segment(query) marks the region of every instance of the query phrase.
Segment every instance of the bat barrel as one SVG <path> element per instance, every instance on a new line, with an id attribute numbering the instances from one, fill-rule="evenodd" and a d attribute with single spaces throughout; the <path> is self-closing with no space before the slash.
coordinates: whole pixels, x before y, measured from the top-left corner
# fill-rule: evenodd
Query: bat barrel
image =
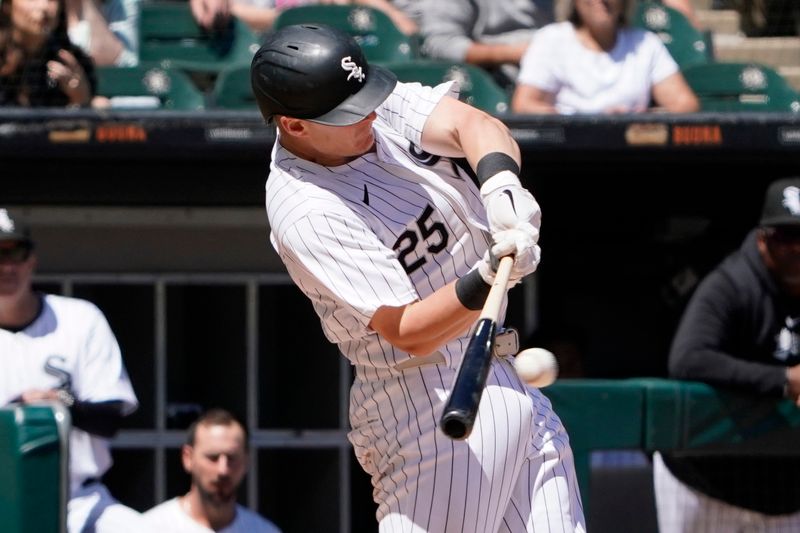
<path id="1" fill-rule="evenodd" d="M 466 439 L 472 431 L 481 397 L 491 363 L 492 349 L 497 327 L 496 322 L 488 317 L 478 320 L 475 331 L 471 338 L 466 350 L 451 393 L 440 420 L 440 427 L 444 433 L 453 439 L 459 440 Z"/>

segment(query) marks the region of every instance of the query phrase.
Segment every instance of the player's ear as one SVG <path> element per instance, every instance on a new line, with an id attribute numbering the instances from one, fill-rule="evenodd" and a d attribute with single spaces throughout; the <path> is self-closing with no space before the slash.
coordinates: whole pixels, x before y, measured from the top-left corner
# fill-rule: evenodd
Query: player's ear
<path id="1" fill-rule="evenodd" d="M 278 117 L 278 121 L 284 133 L 294 136 L 301 136 L 305 134 L 306 130 L 306 124 L 304 120 L 283 116 Z"/>
<path id="2" fill-rule="evenodd" d="M 192 467 L 192 457 L 193 447 L 187 444 L 184 444 L 181 449 L 181 456 L 182 462 L 184 469 L 187 473 L 191 473 Z"/>

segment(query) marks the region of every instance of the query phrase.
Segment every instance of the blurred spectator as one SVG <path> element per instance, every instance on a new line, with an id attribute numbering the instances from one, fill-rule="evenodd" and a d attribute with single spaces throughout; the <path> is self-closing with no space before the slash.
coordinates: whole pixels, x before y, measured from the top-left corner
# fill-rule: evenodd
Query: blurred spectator
<path id="1" fill-rule="evenodd" d="M 500 85 L 506 88 L 512 87 L 519 70 L 519 63 L 536 29 L 554 20 L 552 0 L 526 0 L 521 2 L 514 0 L 440 0 L 421 3 L 422 14 L 421 31 L 423 41 L 422 52 L 429 57 L 478 65 L 489 71 Z"/>
<path id="2" fill-rule="evenodd" d="M 200 26 L 208 30 L 224 26 L 230 16 L 230 0 L 189 0 L 192 12 L 195 19 Z"/>
<path id="3" fill-rule="evenodd" d="M 245 22 L 252 30 L 258 33 L 270 30 L 278 16 L 284 10 L 301 5 L 312 4 L 341 4 L 346 5 L 355 4 L 367 6 L 384 12 L 404 34 L 410 35 L 417 32 L 417 25 L 409 16 L 392 4 L 390 0 L 239 0 L 190 0 L 193 13 L 199 25 L 205 28 L 210 29 L 225 24 L 230 16 L 234 16 Z"/>
<path id="4" fill-rule="evenodd" d="M 65 17 L 64 0 L 1 0 L 0 5 L 0 106 L 87 106 L 96 91 L 93 62 L 69 40 Z"/>
<path id="5" fill-rule="evenodd" d="M 135 410 L 138 404 L 126 372 L 117 342 L 105 318 L 99 309 L 87 301 L 35 292 L 30 285 L 37 261 L 29 231 L 19 218 L 12 218 L 7 209 L 0 209 L 0 365 L 0 405 L 15 403 L 60 402 L 70 410 L 72 423 L 69 439 L 69 472 L 70 494 L 67 512 L 68 533 L 140 533 L 149 531 L 140 514 L 116 501 L 100 479 L 112 464 L 108 440 L 121 426 L 123 418 Z"/>
<path id="6" fill-rule="evenodd" d="M 716 386 L 730 387 L 778 399 L 785 396 L 800 405 L 800 230 L 800 176 L 774 181 L 767 190 L 759 226 L 748 234 L 739 250 L 734 252 L 703 280 L 690 300 L 674 338 L 669 359 L 670 373 L 674 378 L 700 380 Z M 700 455 L 696 452 L 686 455 L 675 452 L 654 455 L 654 476 L 659 526 L 661 533 L 686 532 L 759 531 L 767 532 L 800 531 L 800 486 L 797 481 L 800 464 L 798 456 L 759 455 L 753 456 Z"/>
<path id="7" fill-rule="evenodd" d="M 138 65 L 138 25 L 140 0 L 65 0 L 68 33 L 70 40 L 90 56 L 96 65 L 126 67 Z"/>
<path id="8" fill-rule="evenodd" d="M 344 3 L 353 3 L 370 7 L 385 12 L 400 31 L 407 35 L 412 35 L 418 32 L 417 22 L 412 16 L 412 12 L 406 11 L 400 6 L 390 0 L 356 0 L 353 2 L 344 1 Z M 328 0 L 320 3 L 337 3 L 336 0 Z"/>
<path id="9" fill-rule="evenodd" d="M 412 20 L 417 27 L 416 32 L 421 24 L 422 16 L 422 7 L 426 0 L 387 0 L 394 6 Z"/>
<path id="10" fill-rule="evenodd" d="M 187 494 L 174 498 L 156 506 L 145 513 L 145 520 L 157 531 L 164 533 L 211 533 L 218 531 L 229 533 L 281 533 L 276 526 L 259 515 L 237 504 L 237 490 L 248 470 L 248 436 L 244 426 L 227 411 L 220 409 L 212 409 L 199 417 L 189 428 L 186 441 L 181 450 L 183 467 L 191 477 L 191 487 Z"/>
<path id="11" fill-rule="evenodd" d="M 667 112 L 693 112 L 699 110 L 699 102 L 681 74 L 677 65 L 659 38 L 649 31 L 626 27 L 627 0 L 574 0 L 569 20 L 549 25 L 538 32 L 522 60 L 521 69 L 512 101 L 512 110 L 518 113 L 629 113 L 646 111 L 652 99 Z"/>
<path id="12" fill-rule="evenodd" d="M 663 4 L 676 10 L 685 16 L 692 26 L 699 30 L 703 30 L 702 25 L 699 20 L 691 0 L 662 0 Z"/>

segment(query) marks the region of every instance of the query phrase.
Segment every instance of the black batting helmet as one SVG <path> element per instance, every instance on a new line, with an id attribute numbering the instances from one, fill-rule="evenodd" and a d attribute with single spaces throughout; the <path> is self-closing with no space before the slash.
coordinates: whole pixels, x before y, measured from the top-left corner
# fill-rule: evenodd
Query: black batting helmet
<path id="1" fill-rule="evenodd" d="M 321 24 L 304 24 L 284 27 L 269 35 L 251 62 L 251 86 L 262 114 L 268 122 L 274 115 L 284 115 L 328 125 L 343 126 L 354 124 L 367 116 L 390 95 L 397 82 L 395 75 L 386 69 L 368 64 L 360 47 L 352 37 L 337 29 Z"/>

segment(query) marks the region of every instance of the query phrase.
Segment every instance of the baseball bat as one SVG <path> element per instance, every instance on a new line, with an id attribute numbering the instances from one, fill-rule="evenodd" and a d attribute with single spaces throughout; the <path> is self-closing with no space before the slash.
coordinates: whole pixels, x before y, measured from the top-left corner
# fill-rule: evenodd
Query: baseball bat
<path id="1" fill-rule="evenodd" d="M 445 434 L 456 441 L 466 439 L 472 431 L 491 362 L 494 341 L 497 329 L 497 321 L 505 294 L 513 262 L 512 256 L 506 256 L 500 259 L 494 282 L 489 292 L 466 349 L 451 392 L 440 420 L 440 427 Z"/>

